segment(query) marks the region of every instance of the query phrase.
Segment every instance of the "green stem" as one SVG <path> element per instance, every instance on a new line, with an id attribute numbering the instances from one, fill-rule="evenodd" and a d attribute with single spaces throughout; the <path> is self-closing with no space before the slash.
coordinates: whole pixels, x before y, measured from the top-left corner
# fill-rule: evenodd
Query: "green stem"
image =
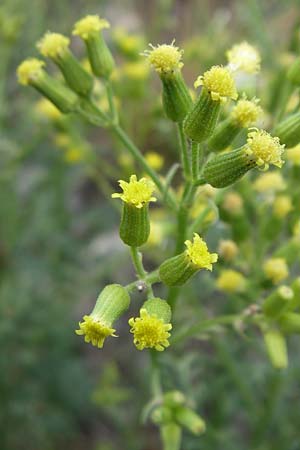
<path id="1" fill-rule="evenodd" d="M 126 289 L 129 293 L 134 291 L 134 290 L 138 288 L 138 285 L 139 281 L 143 281 L 152 285 L 152 284 L 160 282 L 160 280 L 158 270 L 156 270 L 154 271 L 146 274 L 144 280 L 136 280 L 132 282 L 125 286 Z"/>
<path id="2" fill-rule="evenodd" d="M 146 282 L 148 294 L 151 297 L 153 297 L 153 292 L 151 283 L 148 281 L 146 281 L 147 272 L 145 270 L 143 266 L 142 259 L 142 254 L 139 252 L 137 247 L 130 247 L 131 255 L 134 267 L 135 267 L 137 274 L 140 279 L 141 280 Z"/>
<path id="3" fill-rule="evenodd" d="M 106 89 L 107 97 L 109 105 L 110 112 L 111 118 L 112 116 L 113 123 L 118 124 L 118 113 L 115 105 L 113 89 L 110 81 L 107 81 L 106 84 Z"/>
<path id="4" fill-rule="evenodd" d="M 193 182 L 196 182 L 198 178 L 199 174 L 199 170 L 200 160 L 199 156 L 200 150 L 200 146 L 197 142 L 193 141 L 191 141 L 191 145 L 192 163 L 192 176 Z"/>
<path id="5" fill-rule="evenodd" d="M 188 180 L 191 178 L 191 169 L 190 165 L 188 149 L 187 142 L 185 135 L 183 131 L 183 125 L 182 123 L 178 123 L 178 138 L 181 156 L 182 166 L 185 179 Z"/>
<path id="6" fill-rule="evenodd" d="M 177 203 L 175 198 L 170 191 L 165 192 L 165 187 L 163 183 L 158 175 L 148 164 L 144 157 L 140 151 L 130 139 L 123 129 L 118 125 L 112 125 L 112 130 L 113 132 L 128 150 L 131 154 L 140 164 L 144 170 L 151 178 L 157 187 L 160 192 L 165 196 L 167 204 L 173 209 L 176 210 L 177 208 Z"/>

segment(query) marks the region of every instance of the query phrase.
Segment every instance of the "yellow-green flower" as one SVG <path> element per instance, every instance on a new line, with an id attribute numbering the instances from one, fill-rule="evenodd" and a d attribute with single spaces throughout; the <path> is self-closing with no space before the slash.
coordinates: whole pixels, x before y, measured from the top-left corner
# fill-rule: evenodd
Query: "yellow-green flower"
<path id="1" fill-rule="evenodd" d="M 285 217 L 293 210 L 293 206 L 292 201 L 290 196 L 286 195 L 278 195 L 275 199 L 273 205 L 273 212 L 276 217 L 281 218 L 281 219 Z"/>
<path id="2" fill-rule="evenodd" d="M 105 19 L 101 18 L 97 15 L 87 15 L 87 16 L 80 20 L 75 23 L 72 34 L 74 35 L 78 35 L 79 36 L 84 40 L 88 39 L 91 34 L 96 33 L 97 33 L 103 29 L 109 28 L 110 26 L 109 22 Z"/>
<path id="3" fill-rule="evenodd" d="M 153 314 L 150 314 L 144 307 L 140 311 L 140 317 L 130 319 L 129 324 L 131 327 L 130 331 L 134 336 L 134 344 L 138 350 L 142 350 L 146 348 L 153 348 L 158 351 L 162 351 L 170 345 L 168 339 L 170 335 L 169 331 L 172 329 L 172 325 L 170 323 L 166 323 L 160 318 Z"/>
<path id="4" fill-rule="evenodd" d="M 216 101 L 225 102 L 229 98 L 236 100 L 238 96 L 234 80 L 230 72 L 227 68 L 220 66 L 213 66 L 201 76 L 199 76 L 194 84 L 195 88 L 199 86 L 203 86 L 210 94 L 212 100 Z"/>
<path id="5" fill-rule="evenodd" d="M 281 174 L 277 171 L 272 171 L 270 172 L 261 174 L 255 181 L 253 185 L 254 189 L 258 192 L 260 193 L 273 192 L 281 191 L 286 189 L 286 184 Z"/>
<path id="6" fill-rule="evenodd" d="M 131 175 L 129 183 L 123 180 L 119 180 L 119 184 L 123 191 L 123 193 L 116 193 L 112 194 L 112 198 L 120 198 L 125 202 L 137 208 L 142 208 L 146 204 L 150 202 L 155 202 L 156 198 L 152 195 L 154 191 L 154 185 L 152 181 L 146 178 L 142 178 L 138 181 L 136 175 Z"/>
<path id="7" fill-rule="evenodd" d="M 145 158 L 151 168 L 158 171 L 162 168 L 164 163 L 164 159 L 162 155 L 158 153 L 153 151 L 150 151 L 145 154 Z"/>
<path id="8" fill-rule="evenodd" d="M 222 271 L 216 282 L 217 287 L 221 290 L 227 292 L 227 293 L 242 292 L 245 290 L 246 286 L 246 280 L 244 276 L 239 272 L 234 270 L 228 269 Z"/>
<path id="9" fill-rule="evenodd" d="M 283 258 L 277 257 L 279 258 L 271 258 L 266 261 L 263 266 L 263 270 L 265 275 L 267 279 L 271 280 L 274 284 L 277 284 L 288 277 L 289 273 L 288 267 L 286 262 L 284 258 Z"/>
<path id="10" fill-rule="evenodd" d="M 174 71 L 179 70 L 183 67 L 183 62 L 181 61 L 183 50 L 180 50 L 178 47 L 174 46 L 174 41 L 170 44 L 164 44 L 156 46 L 149 44 L 152 50 L 145 50 L 143 55 L 147 57 L 149 62 L 158 73 L 169 73 Z"/>
<path id="11" fill-rule="evenodd" d="M 196 233 L 194 233 L 193 243 L 189 240 L 185 240 L 185 244 L 187 248 L 186 253 L 190 259 L 194 266 L 200 269 L 204 268 L 211 271 L 213 266 L 211 265 L 217 262 L 219 256 L 215 253 L 209 253 L 207 245 L 203 239 Z"/>
<path id="12" fill-rule="evenodd" d="M 257 99 L 247 100 L 245 97 L 237 102 L 236 106 L 232 109 L 231 113 L 231 117 L 234 121 L 239 127 L 246 128 L 254 124 L 262 113 L 262 108 L 258 104 L 259 100 Z"/>
<path id="13" fill-rule="evenodd" d="M 229 239 L 225 239 L 220 241 L 218 249 L 218 252 L 222 258 L 226 261 L 230 261 L 234 259 L 237 255 L 239 250 L 238 247 L 235 242 Z"/>
<path id="14" fill-rule="evenodd" d="M 44 73 L 43 66 L 45 66 L 44 62 L 36 58 L 31 58 L 24 61 L 18 66 L 17 73 L 19 83 L 23 85 L 28 85 L 36 81 L 41 77 L 42 77 Z"/>
<path id="15" fill-rule="evenodd" d="M 229 67 L 233 70 L 239 70 L 248 73 L 253 74 L 257 73 L 260 69 L 261 58 L 256 48 L 244 41 L 242 43 L 234 45 L 231 49 L 227 51 L 226 55 L 229 63 Z"/>
<path id="16" fill-rule="evenodd" d="M 245 146 L 245 151 L 247 155 L 254 158 L 256 163 L 258 167 L 264 169 L 262 170 L 267 170 L 270 164 L 272 164 L 280 168 L 281 168 L 284 162 L 281 158 L 282 154 L 284 151 L 284 145 L 281 145 L 278 137 L 274 137 L 272 136 L 264 130 L 254 129 L 250 129 L 248 135 L 247 143 Z"/>
<path id="17" fill-rule="evenodd" d="M 37 44 L 38 49 L 43 56 L 55 59 L 61 56 L 68 50 L 70 42 L 69 38 L 61 34 L 57 33 L 47 32 L 43 37 Z"/>
<path id="18" fill-rule="evenodd" d="M 90 343 L 94 346 L 101 348 L 103 347 L 104 343 L 106 337 L 111 336 L 116 337 L 115 332 L 116 330 L 112 328 L 105 323 L 102 323 L 93 317 L 89 315 L 85 315 L 82 322 L 79 322 L 79 329 L 75 331 L 77 335 L 83 335 L 86 343 Z"/>

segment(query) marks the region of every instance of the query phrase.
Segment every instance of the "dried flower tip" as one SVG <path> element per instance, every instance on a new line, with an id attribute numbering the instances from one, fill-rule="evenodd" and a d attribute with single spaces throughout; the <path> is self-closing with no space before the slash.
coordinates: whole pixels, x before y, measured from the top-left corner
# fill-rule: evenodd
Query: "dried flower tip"
<path id="1" fill-rule="evenodd" d="M 259 72 L 260 68 L 261 58 L 256 48 L 252 46 L 245 41 L 241 43 L 234 45 L 231 49 L 227 51 L 226 55 L 229 63 L 229 67 L 233 70 L 237 71 L 238 70 L 242 71 L 246 73 L 253 74 Z"/>
<path id="2" fill-rule="evenodd" d="M 225 102 L 229 98 L 236 100 L 238 96 L 234 80 L 230 72 L 227 68 L 220 66 L 214 66 L 202 75 L 204 76 L 199 76 L 194 84 L 195 88 L 199 86 L 203 86 L 210 93 L 212 100 L 216 101 Z"/>
<path id="3" fill-rule="evenodd" d="M 257 166 L 263 170 L 267 170 L 269 168 L 269 164 L 272 164 L 280 168 L 281 168 L 284 162 L 281 158 L 281 156 L 284 150 L 284 145 L 281 145 L 278 137 L 273 137 L 268 133 L 264 130 L 253 129 L 249 129 L 247 143 L 245 147 L 246 154 L 254 158 L 256 162 Z"/>
<path id="4" fill-rule="evenodd" d="M 178 47 L 174 46 L 174 41 L 170 44 L 164 44 L 156 46 L 149 44 L 152 50 L 144 50 L 143 55 L 147 57 L 149 62 L 153 67 L 159 74 L 168 73 L 172 72 L 176 70 L 180 70 L 183 66 L 181 59 L 182 58 L 183 50 L 180 50 Z"/>
<path id="5" fill-rule="evenodd" d="M 138 350 L 142 350 L 146 348 L 153 348 L 158 351 L 162 351 L 170 345 L 168 339 L 170 335 L 169 331 L 172 329 L 172 325 L 170 323 L 166 323 L 161 319 L 155 315 L 151 314 L 143 307 L 140 311 L 140 317 L 130 319 L 129 324 L 131 327 L 130 331 L 134 336 L 134 344 Z"/>
<path id="6" fill-rule="evenodd" d="M 255 98 L 251 100 L 243 99 L 239 100 L 236 105 L 231 112 L 231 116 L 234 121 L 241 127 L 245 128 L 250 126 L 254 124 L 262 113 L 263 112 L 262 108 L 258 105 L 259 99 Z"/>
<path id="7" fill-rule="evenodd" d="M 187 248 L 186 253 L 190 259 L 193 264 L 199 269 L 204 268 L 211 271 L 212 269 L 212 264 L 217 262 L 219 256 L 215 253 L 209 253 L 207 245 L 203 239 L 196 233 L 194 233 L 193 243 L 189 240 L 185 241 L 185 244 Z"/>
<path id="8" fill-rule="evenodd" d="M 57 33 L 47 32 L 43 37 L 37 44 L 37 47 L 42 55 L 46 57 L 52 58 L 54 59 L 61 56 L 68 50 L 70 42 L 69 38 L 61 34 Z"/>
<path id="9" fill-rule="evenodd" d="M 110 28 L 110 26 L 109 22 L 105 19 L 101 18 L 97 15 L 87 15 L 87 16 L 76 22 L 74 26 L 72 34 L 80 36 L 83 40 L 87 40 L 91 34 L 97 33 L 103 29 Z"/>
<path id="10" fill-rule="evenodd" d="M 121 198 L 121 200 L 134 206 L 137 208 L 142 208 L 146 204 L 152 201 L 155 202 L 156 198 L 152 196 L 154 189 L 154 185 L 152 181 L 145 178 L 138 180 L 136 175 L 131 175 L 129 183 L 122 180 L 119 181 L 119 186 L 123 189 L 123 193 L 116 193 L 112 194 L 112 198 Z"/>
<path id="11" fill-rule="evenodd" d="M 79 329 L 75 331 L 77 335 L 84 335 L 84 339 L 86 343 L 90 343 L 94 346 L 101 348 L 103 347 L 104 343 L 106 337 L 111 336 L 116 337 L 115 330 L 104 323 L 102 323 L 90 315 L 85 315 L 82 322 L 79 322 Z"/>
<path id="12" fill-rule="evenodd" d="M 40 60 L 35 58 L 31 58 L 24 61 L 18 66 L 17 73 L 19 83 L 23 85 L 28 85 L 38 80 L 43 74 L 43 69 L 42 69 L 45 64 L 44 62 Z"/>

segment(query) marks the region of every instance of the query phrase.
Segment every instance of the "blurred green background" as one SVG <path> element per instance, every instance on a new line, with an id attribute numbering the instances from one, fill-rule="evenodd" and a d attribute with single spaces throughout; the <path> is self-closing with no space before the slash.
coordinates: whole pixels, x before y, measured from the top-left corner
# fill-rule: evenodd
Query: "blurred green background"
<path id="1" fill-rule="evenodd" d="M 175 40 L 185 51 L 185 74 L 190 83 L 205 69 L 214 63 L 225 63 L 224 51 L 236 42 L 247 40 L 258 47 L 263 57 L 262 71 L 270 75 L 286 50 L 297 50 L 293 34 L 300 22 L 299 1 L 264 0 L 225 1 L 207 0 L 121 0 L 2 0 L 0 8 L 0 270 L 0 450 L 7 450 L 124 450 L 156 450 L 160 446 L 157 429 L 150 424 L 141 424 L 141 410 L 149 399 L 148 355 L 135 350 L 124 318 L 119 325 L 121 338 L 107 340 L 102 352 L 85 344 L 73 333 L 82 314 L 89 312 L 98 293 L 109 282 L 128 283 L 134 278 L 127 251 L 118 238 L 119 214 L 108 198 L 117 188 L 117 180 L 131 173 L 132 161 L 127 161 L 122 149 L 107 133 L 72 119 L 58 125 L 36 107 L 40 97 L 33 91 L 17 85 L 15 70 L 21 59 L 38 54 L 34 43 L 48 30 L 69 34 L 74 22 L 87 13 L 96 13 L 109 19 L 113 28 L 107 35 L 120 68 L 116 81 L 121 110 L 125 111 L 124 126 L 144 152 L 155 151 L 163 155 L 166 168 L 175 159 L 175 140 L 172 125 L 164 118 L 159 101 L 159 86 L 156 79 L 137 75 L 131 64 L 139 60 L 138 54 L 150 41 L 154 44 Z M 299 396 L 300 361 L 296 344 L 291 342 L 291 365 L 284 375 L 272 370 L 257 339 L 245 341 L 229 332 L 225 339 L 208 341 L 202 339 L 189 344 L 189 353 L 178 347 L 165 353 L 162 361 L 164 387 L 181 389 L 190 396 L 208 424 L 207 432 L 201 439 L 185 435 L 184 450 L 251 450 L 300 450 L 300 419 Z M 204 275 L 184 290 L 184 317 L 188 324 L 199 307 L 199 287 L 201 282 L 201 297 L 208 310 L 227 310 L 222 296 L 213 292 L 212 280 Z M 161 249 L 149 247 L 147 264 L 149 269 L 161 260 Z M 136 36 L 132 47 L 121 46 L 124 33 Z M 96 159 L 91 169 L 83 155 L 91 152 Z M 75 41 L 74 52 L 84 57 L 83 48 Z M 221 224 L 213 230 L 219 237 L 224 231 Z M 70 141 L 65 147 L 63 137 L 67 134 Z M 103 172 L 109 173 L 109 181 L 103 177 Z M 231 299 L 225 298 L 229 309 Z"/>

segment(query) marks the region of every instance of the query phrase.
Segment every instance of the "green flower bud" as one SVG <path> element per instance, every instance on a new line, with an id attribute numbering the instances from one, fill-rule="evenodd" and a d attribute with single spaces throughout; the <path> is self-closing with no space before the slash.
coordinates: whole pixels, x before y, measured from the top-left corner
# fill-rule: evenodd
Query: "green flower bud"
<path id="1" fill-rule="evenodd" d="M 44 62 L 34 58 L 23 61 L 18 68 L 17 71 L 19 82 L 24 85 L 31 85 L 52 102 L 61 112 L 66 113 L 74 112 L 78 105 L 79 99 L 71 90 L 59 81 L 48 75 L 43 68 Z"/>
<path id="2" fill-rule="evenodd" d="M 289 306 L 293 299 L 294 295 L 292 289 L 287 286 L 281 286 L 275 290 L 271 295 L 266 298 L 262 306 L 262 309 L 265 315 L 271 318 L 275 318 L 277 317 L 289 308 Z"/>
<path id="3" fill-rule="evenodd" d="M 274 132 L 280 139 L 280 141 L 288 147 L 293 147 L 297 145 L 300 141 L 300 112 L 291 115 L 285 119 L 281 122 L 275 127 Z"/>
<path id="4" fill-rule="evenodd" d="M 177 423 L 183 427 L 187 429 L 192 433 L 196 435 L 199 435 L 205 432 L 206 428 L 206 426 L 204 420 L 192 410 L 189 408 L 183 406 L 179 406 L 175 411 L 175 418 Z"/>
<path id="5" fill-rule="evenodd" d="M 182 433 L 181 431 L 181 427 L 174 423 L 170 422 L 170 423 L 165 424 L 160 428 L 162 443 L 163 441 L 163 446 L 164 450 L 180 450 L 181 446 L 181 437 Z"/>
<path id="6" fill-rule="evenodd" d="M 66 37 L 57 33 L 51 33 L 47 32 L 37 45 L 37 46 L 43 56 L 51 58 L 60 69 L 67 83 L 73 91 L 80 95 L 87 96 L 91 91 L 93 87 L 93 78 L 81 65 L 69 49 L 69 44 L 70 40 Z"/>
<path id="7" fill-rule="evenodd" d="M 298 277 L 292 282 L 291 287 L 291 288 L 293 292 L 293 298 L 289 304 L 288 310 L 291 311 L 293 311 L 299 308 L 300 304 L 300 277 Z"/>
<path id="8" fill-rule="evenodd" d="M 144 244 L 148 239 L 150 232 L 150 224 L 148 203 L 157 200 L 152 196 L 154 188 L 153 183 L 145 178 L 143 178 L 138 181 L 136 175 L 131 175 L 129 184 L 122 180 L 118 181 L 123 190 L 123 194 L 116 193 L 111 196 L 114 198 L 121 198 L 123 201 L 123 207 L 120 228 L 120 236 L 123 242 L 128 245 L 134 247 L 138 247 Z"/>
<path id="9" fill-rule="evenodd" d="M 168 286 L 178 286 L 182 285 L 198 271 L 202 269 L 212 270 L 212 264 L 216 262 L 218 258 L 217 253 L 209 253 L 206 243 L 201 239 L 199 235 L 195 233 L 193 242 L 189 241 L 189 240 L 185 242 L 187 249 L 182 253 L 166 260 L 160 265 L 159 270 L 160 279 Z"/>
<path id="10" fill-rule="evenodd" d="M 284 335 L 280 331 L 276 329 L 267 329 L 263 334 L 265 344 L 266 348 L 270 361 L 275 369 L 283 369 L 287 368 L 288 364 L 288 356 L 286 342 Z"/>
<path id="11" fill-rule="evenodd" d="M 290 82 L 297 86 L 300 86 L 300 58 L 297 58 L 293 63 L 289 69 L 287 73 L 287 77 Z"/>
<path id="12" fill-rule="evenodd" d="M 165 406 L 159 406 L 152 412 L 151 419 L 156 425 L 162 425 L 160 424 L 170 423 L 172 420 L 172 414 L 171 409 Z"/>
<path id="13" fill-rule="evenodd" d="M 280 317 L 279 324 L 281 329 L 284 333 L 291 334 L 300 334 L 300 314 L 298 313 L 291 312 L 287 312 Z"/>
<path id="14" fill-rule="evenodd" d="M 184 394 L 182 392 L 178 391 L 174 390 L 176 391 L 172 391 L 165 393 L 163 401 L 164 404 L 170 408 L 174 408 L 180 405 L 182 405 L 186 402 L 186 398 Z"/>
<path id="15" fill-rule="evenodd" d="M 100 294 L 93 310 L 90 314 L 83 317 L 83 322 L 79 322 L 79 330 L 76 330 L 76 334 L 85 336 L 85 342 L 90 343 L 99 348 L 103 348 L 104 341 L 107 336 L 112 336 L 116 337 L 115 332 L 116 330 L 112 328 L 113 323 L 128 309 L 130 302 L 130 298 L 126 289 L 120 285 L 116 284 L 112 284 L 105 287 Z"/>
<path id="16" fill-rule="evenodd" d="M 93 72 L 96 76 L 108 79 L 115 67 L 114 59 L 102 35 L 101 30 L 111 27 L 108 21 L 96 15 L 89 15 L 75 23 L 73 31 L 73 35 L 79 35 L 84 40 L 86 47 L 91 67 Z"/>
<path id="17" fill-rule="evenodd" d="M 209 150 L 217 152 L 223 150 L 229 146 L 237 136 L 240 132 L 243 129 L 236 124 L 230 117 L 218 124 L 212 137 L 209 139 L 208 144 Z"/>

